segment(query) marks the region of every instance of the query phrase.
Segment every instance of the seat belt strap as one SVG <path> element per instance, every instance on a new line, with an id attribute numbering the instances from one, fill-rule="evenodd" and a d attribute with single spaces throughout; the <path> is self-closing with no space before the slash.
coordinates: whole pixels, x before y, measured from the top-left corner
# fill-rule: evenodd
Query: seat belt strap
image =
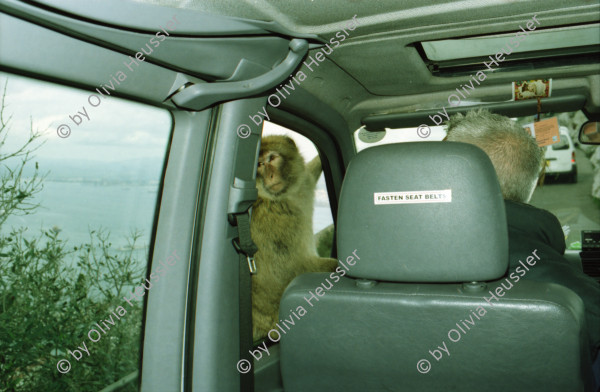
<path id="1" fill-rule="evenodd" d="M 250 352 L 253 343 L 252 328 L 252 286 L 251 275 L 256 273 L 256 267 L 253 256 L 258 249 L 256 245 L 253 241 L 250 234 L 250 225 L 249 212 L 244 213 L 234 215 L 237 228 L 238 228 L 238 238 L 234 239 L 234 245 L 239 254 L 239 330 L 240 340 L 239 344 L 240 352 L 240 360 L 247 360 L 246 365 L 243 369 L 249 369 L 247 373 L 240 372 L 240 392 L 254 392 L 254 373 L 252 358 Z"/>

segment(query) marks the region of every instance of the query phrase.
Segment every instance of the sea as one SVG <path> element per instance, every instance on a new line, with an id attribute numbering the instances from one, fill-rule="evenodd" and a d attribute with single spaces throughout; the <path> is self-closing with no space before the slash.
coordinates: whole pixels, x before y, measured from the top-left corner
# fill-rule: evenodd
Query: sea
<path id="1" fill-rule="evenodd" d="M 12 228 L 26 228 L 25 238 L 33 238 L 39 236 L 44 231 L 53 228 L 60 230 L 59 238 L 66 241 L 67 248 L 79 247 L 90 242 L 90 232 L 101 230 L 108 234 L 112 249 L 119 254 L 131 250 L 126 238 L 133 232 L 138 231 L 141 235 L 134 248 L 135 256 L 144 259 L 147 255 L 157 199 L 158 184 L 137 184 L 96 182 L 51 181 L 45 180 L 43 189 L 33 200 L 40 205 L 33 214 L 22 216 L 10 216 L 0 229 L 3 234 L 8 234 Z M 317 195 L 313 218 L 313 228 L 315 233 L 333 223 L 329 206 L 324 198 L 322 189 Z"/>

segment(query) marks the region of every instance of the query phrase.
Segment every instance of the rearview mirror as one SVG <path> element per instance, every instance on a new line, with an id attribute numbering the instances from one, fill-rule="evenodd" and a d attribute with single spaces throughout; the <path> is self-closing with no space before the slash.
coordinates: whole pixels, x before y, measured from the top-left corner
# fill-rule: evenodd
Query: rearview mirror
<path id="1" fill-rule="evenodd" d="M 588 121 L 583 124 L 580 129 L 579 135 L 579 139 L 580 143 L 585 144 L 589 144 L 596 145 L 600 144 L 600 129 L 599 122 L 593 121 Z"/>

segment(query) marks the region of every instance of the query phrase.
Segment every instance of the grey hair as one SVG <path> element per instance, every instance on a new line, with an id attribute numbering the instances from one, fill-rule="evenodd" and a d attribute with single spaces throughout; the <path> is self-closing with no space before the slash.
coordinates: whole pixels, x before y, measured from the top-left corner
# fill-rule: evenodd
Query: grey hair
<path id="1" fill-rule="evenodd" d="M 534 138 L 529 135 L 523 128 L 507 117 L 492 113 L 483 109 L 467 112 L 466 116 L 459 113 L 451 117 L 447 123 L 447 135 L 445 140 L 474 144 L 483 150 L 489 157 L 495 169 L 500 185 L 504 199 L 525 203 L 529 201 L 542 167 L 544 152 L 537 144 Z"/>

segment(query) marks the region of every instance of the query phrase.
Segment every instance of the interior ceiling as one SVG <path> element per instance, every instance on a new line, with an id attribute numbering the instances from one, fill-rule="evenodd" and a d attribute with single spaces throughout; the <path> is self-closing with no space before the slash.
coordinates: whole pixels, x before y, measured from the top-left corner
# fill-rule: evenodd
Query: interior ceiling
<path id="1" fill-rule="evenodd" d="M 414 47 L 406 45 L 423 41 L 499 33 L 514 33 L 535 14 L 541 24 L 540 29 L 586 23 L 597 23 L 600 19 L 600 2 L 596 0 L 574 0 L 567 2 L 560 0 L 466 0 L 462 1 L 416 0 L 383 0 L 371 1 L 349 0 L 321 0 L 284 2 L 280 0 L 136 0 L 141 2 L 199 11 L 204 13 L 266 21 L 274 21 L 297 33 L 314 34 L 328 40 L 344 27 L 356 14 L 359 26 L 309 77 L 302 86 L 338 111 L 347 121 L 351 129 L 356 129 L 363 117 L 372 114 L 396 112 L 410 112 L 422 109 L 447 106 L 447 96 L 463 83 L 469 81 L 470 76 L 440 77 L 433 76 Z M 600 112 L 599 65 L 585 65 L 536 70 L 530 69 L 490 74 L 483 84 L 474 91 L 469 100 L 482 102 L 505 101 L 511 99 L 511 81 L 553 77 L 553 96 L 577 93 L 589 96 L 588 110 Z M 491 55 L 502 48 L 490 48 Z M 309 54 L 314 55 L 319 49 L 313 49 Z"/>

